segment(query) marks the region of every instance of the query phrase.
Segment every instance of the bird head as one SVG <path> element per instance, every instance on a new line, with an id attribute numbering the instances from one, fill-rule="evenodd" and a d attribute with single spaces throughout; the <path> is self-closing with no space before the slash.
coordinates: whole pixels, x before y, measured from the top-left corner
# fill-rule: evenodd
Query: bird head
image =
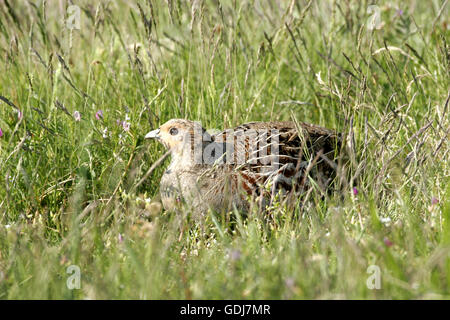
<path id="1" fill-rule="evenodd" d="M 204 128 L 197 122 L 181 119 L 172 119 L 162 125 L 158 128 L 146 134 L 145 139 L 156 139 L 161 143 L 169 150 L 171 151 L 173 157 L 186 159 L 186 156 L 192 158 L 195 154 L 196 149 L 201 156 L 204 144 L 211 140 L 211 138 Z"/>

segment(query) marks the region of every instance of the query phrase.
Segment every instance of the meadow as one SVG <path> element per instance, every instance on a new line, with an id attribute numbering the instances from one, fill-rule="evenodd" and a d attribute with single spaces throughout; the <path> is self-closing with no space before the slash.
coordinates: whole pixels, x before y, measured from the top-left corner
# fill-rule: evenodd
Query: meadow
<path id="1" fill-rule="evenodd" d="M 450 299 L 450 164 L 449 143 L 450 57 L 448 1 L 360 1 L 156 0 L 128 1 L 0 0 L 0 299 Z M 158 197 L 159 180 L 169 159 L 152 168 L 166 151 L 158 142 L 143 140 L 146 133 L 173 118 L 197 119 L 207 128 L 230 128 L 249 121 L 296 120 L 334 129 L 344 134 L 348 163 L 337 176 L 342 190 L 326 196 L 314 188 L 295 206 L 288 206 L 282 201 L 275 202 L 265 213 L 255 210 L 244 217 L 238 210 L 221 216 L 212 212 L 202 221 L 195 221 L 186 214 L 175 214 L 162 210 Z"/>

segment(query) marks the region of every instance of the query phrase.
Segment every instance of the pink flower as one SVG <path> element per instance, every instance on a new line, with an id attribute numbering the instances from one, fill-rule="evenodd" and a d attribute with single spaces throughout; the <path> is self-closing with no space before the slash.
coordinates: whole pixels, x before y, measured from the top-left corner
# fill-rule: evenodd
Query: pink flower
<path id="1" fill-rule="evenodd" d="M 119 233 L 118 236 L 118 242 L 121 243 L 123 242 L 123 237 L 121 233 Z"/>
<path id="2" fill-rule="evenodd" d="M 98 120 L 103 119 L 103 112 L 102 110 L 98 110 L 95 115 L 96 119 Z"/>
<path id="3" fill-rule="evenodd" d="M 355 187 L 353 187 L 353 195 L 356 196 L 358 195 L 358 189 Z"/>
<path id="4" fill-rule="evenodd" d="M 130 129 L 131 124 L 128 122 L 123 121 L 122 124 L 122 128 L 123 126 L 124 131 L 129 131 Z"/>
<path id="5" fill-rule="evenodd" d="M 81 115 L 79 111 L 74 111 L 73 116 L 75 121 L 79 122 L 81 119 Z"/>
<path id="6" fill-rule="evenodd" d="M 3 135 L 3 133 L 0 127 L 0 137 L 4 136 Z"/>
<path id="7" fill-rule="evenodd" d="M 384 237 L 384 243 L 387 247 L 391 247 L 393 244 L 387 237 Z"/>
<path id="8" fill-rule="evenodd" d="M 17 110 L 18 116 L 18 120 L 21 120 L 23 116 L 23 114 L 21 110 Z"/>
<path id="9" fill-rule="evenodd" d="M 125 119 L 125 121 L 122 121 L 118 119 L 117 118 L 116 123 L 117 125 L 122 127 L 124 131 L 128 132 L 130 130 L 131 124 L 131 123 L 126 120 L 129 120 L 128 114 Z"/>
<path id="10" fill-rule="evenodd" d="M 437 198 L 433 197 L 432 196 L 431 204 L 434 205 L 438 204 L 439 202 L 439 200 Z"/>

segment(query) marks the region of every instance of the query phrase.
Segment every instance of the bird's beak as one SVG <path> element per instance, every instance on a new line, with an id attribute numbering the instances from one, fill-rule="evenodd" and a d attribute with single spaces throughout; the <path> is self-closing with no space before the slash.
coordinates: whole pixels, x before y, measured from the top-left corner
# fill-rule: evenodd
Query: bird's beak
<path id="1" fill-rule="evenodd" d="M 160 129 L 156 129 L 154 130 L 149 132 L 145 135 L 145 139 L 158 139 L 160 138 L 159 133 L 160 133 Z"/>

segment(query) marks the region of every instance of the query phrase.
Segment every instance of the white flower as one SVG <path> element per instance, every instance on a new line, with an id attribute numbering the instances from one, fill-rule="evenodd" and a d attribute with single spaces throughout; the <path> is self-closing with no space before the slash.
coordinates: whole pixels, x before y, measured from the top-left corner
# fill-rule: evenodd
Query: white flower
<path id="1" fill-rule="evenodd" d="M 391 222 L 391 218 L 389 217 L 380 217 L 380 219 L 379 219 L 381 223 L 382 223 L 386 226 L 389 226 Z"/>
<path id="2" fill-rule="evenodd" d="M 320 70 L 317 74 L 316 72 L 316 76 L 317 80 L 319 83 L 320 84 L 324 86 L 326 86 L 325 82 L 321 79 L 321 72 Z"/>

